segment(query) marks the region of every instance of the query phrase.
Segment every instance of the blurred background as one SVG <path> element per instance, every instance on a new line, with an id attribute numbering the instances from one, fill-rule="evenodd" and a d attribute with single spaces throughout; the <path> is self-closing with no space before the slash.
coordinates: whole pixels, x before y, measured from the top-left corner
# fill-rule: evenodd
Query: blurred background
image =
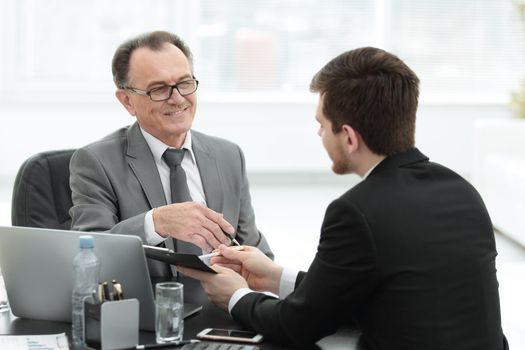
<path id="1" fill-rule="evenodd" d="M 317 97 L 308 91 L 310 79 L 326 62 L 343 51 L 363 46 L 379 47 L 399 55 L 421 78 L 421 94 L 416 133 L 416 145 L 433 160 L 448 166 L 472 182 L 483 196 L 497 230 L 498 264 L 504 330 L 513 349 L 525 349 L 524 301 L 525 245 L 525 131 L 523 83 L 525 76 L 525 24 L 523 20 L 524 1 L 510 0 L 220 0 L 153 0 L 149 1 L 127 0 L 1 0 L 0 5 L 0 135 L 0 225 L 10 225 L 10 204 L 13 181 L 22 162 L 31 155 L 46 150 L 80 147 L 134 121 L 115 98 L 110 65 L 115 48 L 123 41 L 140 33 L 160 29 L 177 33 L 187 42 L 194 54 L 195 74 L 199 81 L 199 103 L 194 129 L 238 142 L 245 153 L 258 225 L 268 238 L 280 262 L 306 270 L 314 254 L 322 218 L 327 204 L 359 181 L 355 176 L 338 177 L 330 172 L 330 163 L 317 135 L 314 114 Z"/>

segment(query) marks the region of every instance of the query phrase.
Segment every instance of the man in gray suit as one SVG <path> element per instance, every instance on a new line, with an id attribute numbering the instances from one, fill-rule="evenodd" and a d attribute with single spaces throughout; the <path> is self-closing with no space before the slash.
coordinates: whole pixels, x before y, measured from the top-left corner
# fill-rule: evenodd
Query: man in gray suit
<path id="1" fill-rule="evenodd" d="M 256 227 L 242 151 L 238 146 L 228 141 L 203 134 L 191 129 L 196 110 L 198 82 L 193 74 L 192 57 L 190 50 L 180 38 L 168 32 L 153 32 L 144 34 L 123 43 L 114 54 L 112 68 L 114 81 L 117 87 L 116 96 L 129 113 L 138 120 L 133 125 L 120 129 L 100 140 L 77 150 L 71 159 L 70 168 L 73 206 L 70 210 L 72 229 L 86 231 L 107 231 L 120 234 L 132 234 L 141 237 L 145 244 L 154 245 L 164 244 L 175 249 L 188 242 L 208 252 L 222 244 L 230 244 L 230 239 L 224 232 L 234 236 L 241 244 L 256 246 L 269 256 L 274 257 L 266 240 Z M 165 150 L 172 149 L 184 150 L 181 165 L 186 175 L 190 200 L 173 204 L 170 183 L 170 169 L 163 157 Z M 151 276 L 167 276 L 171 273 L 165 264 L 150 260 L 149 264 Z"/>

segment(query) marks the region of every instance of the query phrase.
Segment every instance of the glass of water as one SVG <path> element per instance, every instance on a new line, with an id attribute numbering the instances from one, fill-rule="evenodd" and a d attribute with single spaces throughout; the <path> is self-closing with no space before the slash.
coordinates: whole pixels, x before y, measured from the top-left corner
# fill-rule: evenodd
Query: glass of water
<path id="1" fill-rule="evenodd" d="M 156 342 L 161 343 L 180 342 L 183 338 L 184 321 L 183 298 L 183 284 L 175 282 L 164 282 L 162 283 L 157 283 L 155 287 L 156 295 L 155 305 L 156 307 L 156 324 L 155 328 L 156 332 Z"/>

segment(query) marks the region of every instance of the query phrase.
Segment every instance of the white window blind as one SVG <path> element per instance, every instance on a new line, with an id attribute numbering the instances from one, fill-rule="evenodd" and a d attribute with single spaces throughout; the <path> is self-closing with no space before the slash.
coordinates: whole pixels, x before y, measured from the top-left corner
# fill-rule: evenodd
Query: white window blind
<path id="1" fill-rule="evenodd" d="M 196 74 L 201 82 L 199 89 L 202 97 L 217 98 L 224 96 L 241 99 L 245 96 L 275 97 L 285 101 L 288 97 L 307 95 L 311 76 L 330 59 L 343 51 L 362 46 L 375 46 L 391 51 L 406 61 L 422 79 L 422 100 L 440 103 L 506 103 L 512 90 L 516 90 L 525 73 L 525 24 L 520 21 L 512 0 L 250 0 L 194 0 L 190 1 L 86 0 L 4 0 L 0 5 L 0 38 L 3 42 L 0 87 L 3 101 L 67 100 L 104 101 L 112 99 L 111 58 L 115 49 L 123 40 L 142 32 L 158 29 L 173 31 L 187 41 L 195 55 Z"/>

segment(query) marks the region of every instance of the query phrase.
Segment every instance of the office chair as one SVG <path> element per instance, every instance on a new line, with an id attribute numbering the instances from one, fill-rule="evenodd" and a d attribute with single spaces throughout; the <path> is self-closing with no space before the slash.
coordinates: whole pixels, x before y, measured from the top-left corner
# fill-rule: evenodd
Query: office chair
<path id="1" fill-rule="evenodd" d="M 20 226 L 63 229 L 69 229 L 71 222 L 68 212 L 72 205 L 71 194 L 69 183 L 69 161 L 75 149 L 57 150 L 43 152 L 32 156 L 23 163 L 18 172 L 15 180 L 12 198 L 12 226 Z"/>

